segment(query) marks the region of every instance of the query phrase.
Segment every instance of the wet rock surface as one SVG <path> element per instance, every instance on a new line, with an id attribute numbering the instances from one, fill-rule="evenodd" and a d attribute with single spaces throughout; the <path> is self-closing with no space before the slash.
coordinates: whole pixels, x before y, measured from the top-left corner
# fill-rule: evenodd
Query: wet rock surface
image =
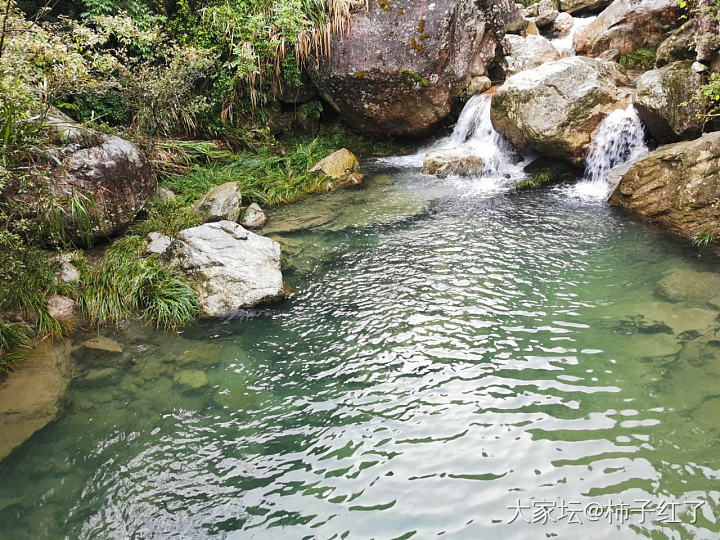
<path id="1" fill-rule="evenodd" d="M 72 365 L 69 340 L 54 344 L 47 342 L 42 344 L 26 358 L 18 369 L 0 384 L 0 450 L 0 459 L 4 458 L 31 436 L 56 418 L 61 409 L 64 395 L 72 373 Z"/>
<path id="2" fill-rule="evenodd" d="M 694 140 L 662 146 L 639 160 L 623 168 L 612 182 L 618 183 L 610 199 L 611 204 L 621 206 L 642 218 L 656 223 L 687 238 L 695 234 L 705 234 L 714 235 L 720 227 L 720 132 L 713 132 Z"/>

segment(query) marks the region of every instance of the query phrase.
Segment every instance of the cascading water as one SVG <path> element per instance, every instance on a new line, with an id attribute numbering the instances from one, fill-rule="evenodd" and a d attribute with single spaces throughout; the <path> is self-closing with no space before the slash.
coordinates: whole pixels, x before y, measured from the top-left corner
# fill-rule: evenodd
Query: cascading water
<path id="1" fill-rule="evenodd" d="M 594 135 L 586 160 L 586 172 L 584 178 L 574 186 L 574 191 L 580 195 L 603 200 L 607 199 L 614 187 L 608 181 L 608 173 L 615 167 L 635 160 L 641 157 L 649 151 L 645 141 L 645 134 L 643 125 L 634 108 L 631 104 L 625 110 L 615 110 L 605 118 Z"/>
<path id="2" fill-rule="evenodd" d="M 578 31 L 593 22 L 598 17 L 594 16 L 579 18 L 573 18 L 574 23 L 569 33 L 565 36 L 551 40 L 551 42 L 562 56 L 575 56 L 575 53 L 573 43 L 574 37 Z"/>
<path id="3" fill-rule="evenodd" d="M 435 150 L 444 149 L 460 150 L 481 158 L 485 164 L 482 176 L 504 182 L 508 179 L 518 179 L 524 176 L 523 167 L 527 160 L 521 154 L 493 128 L 490 117 L 491 95 L 485 94 L 479 94 L 471 97 L 465 105 L 451 135 L 445 137 L 409 156 L 386 158 L 378 161 L 386 164 L 403 167 L 420 167 L 427 153 Z"/>

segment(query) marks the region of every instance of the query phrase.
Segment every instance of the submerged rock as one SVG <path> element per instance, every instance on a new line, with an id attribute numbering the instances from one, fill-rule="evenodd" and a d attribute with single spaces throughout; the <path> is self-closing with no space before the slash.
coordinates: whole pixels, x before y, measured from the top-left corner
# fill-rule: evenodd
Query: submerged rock
<path id="1" fill-rule="evenodd" d="M 268 219 L 267 216 L 260 206 L 256 203 L 252 203 L 246 210 L 245 214 L 242 220 L 242 226 L 251 229 L 261 228 L 266 224 Z"/>
<path id="2" fill-rule="evenodd" d="M 182 370 L 176 373 L 174 377 L 174 382 L 187 388 L 192 390 L 196 390 L 208 385 L 209 383 L 207 377 L 204 372 L 194 369 L 185 369 L 187 370 Z"/>
<path id="3" fill-rule="evenodd" d="M 660 298 L 672 302 L 686 303 L 692 306 L 703 307 L 711 306 L 716 309 L 720 309 L 720 274 L 712 272 L 701 272 L 687 268 L 681 268 L 672 271 L 659 282 L 657 288 L 657 294 Z"/>
<path id="4" fill-rule="evenodd" d="M 168 249 L 168 255 L 188 277 L 197 293 L 201 310 L 205 316 L 223 316 L 239 309 L 278 299 L 283 297 L 283 282 L 280 267 L 280 245 L 270 239 L 248 231 L 238 224 L 230 221 L 219 221 L 181 231 Z"/>
<path id="5" fill-rule="evenodd" d="M 531 148 L 545 155 L 579 163 L 585 158 L 592 134 L 606 116 L 615 109 L 626 108 L 630 93 L 622 87 L 630 82 L 617 64 L 600 60 L 580 57 L 571 57 L 544 64 L 536 68 L 513 75 L 493 94 L 491 104 L 491 118 L 494 128 L 519 148 Z"/>
<path id="6" fill-rule="evenodd" d="M 64 341 L 57 344 L 42 343 L 0 386 L 0 460 L 7 456 L 15 448 L 56 418 L 60 410 L 63 398 L 71 376 L 70 341 Z"/>
<path id="7" fill-rule="evenodd" d="M 319 54 L 309 63 L 308 72 L 320 94 L 352 128 L 365 133 L 379 135 L 420 136 L 450 114 L 452 104 L 467 88 L 472 78 L 488 75 L 488 66 L 495 57 L 497 44 L 506 27 L 515 29 L 520 21 L 515 3 L 508 0 L 432 0 L 397 0 L 392 2 L 368 2 L 368 9 L 360 9 L 353 14 L 347 32 L 336 32 L 332 38 L 329 55 Z"/>
<path id="8" fill-rule="evenodd" d="M 509 34 L 504 37 L 502 42 L 504 54 L 502 66 L 507 77 L 525 70 L 534 68 L 551 61 L 560 59 L 561 55 L 548 39 L 538 35 L 529 35 L 525 37 Z"/>
<path id="9" fill-rule="evenodd" d="M 616 49 L 621 53 L 631 53 L 637 49 L 659 44 L 669 32 L 682 24 L 680 4 L 675 0 L 614 0 L 593 22 L 578 31 L 574 38 L 574 47 L 577 54 L 594 56 L 611 49 Z"/>
<path id="10" fill-rule="evenodd" d="M 698 232 L 715 236 L 720 228 L 720 131 L 703 135 L 698 139 L 663 146 L 623 169 L 616 180 L 617 185 L 610 199 L 611 204 L 621 206 L 642 218 L 656 223 L 687 238 Z"/>
<path id="11" fill-rule="evenodd" d="M 117 353 L 123 352 L 123 347 L 116 341 L 101 335 L 87 340 L 82 344 L 84 348 L 102 352 Z"/>
<path id="12" fill-rule="evenodd" d="M 239 184 L 236 182 L 227 182 L 227 183 L 213 187 L 193 207 L 194 212 L 205 222 L 211 222 L 223 220 L 237 221 L 240 215 L 242 198 Z"/>
<path id="13" fill-rule="evenodd" d="M 440 178 L 445 178 L 451 175 L 465 176 L 474 174 L 478 174 L 483 171 L 484 163 L 482 159 L 466 150 L 460 149 L 440 149 L 427 153 L 422 168 L 422 173 L 436 176 Z"/>
<path id="14" fill-rule="evenodd" d="M 147 157 L 133 144 L 119 137 L 87 129 L 63 115 L 46 119 L 49 129 L 55 133 L 59 146 L 50 153 L 58 165 L 53 168 L 48 180 L 50 193 L 57 198 L 66 200 L 64 226 L 68 235 L 75 241 L 84 244 L 116 234 L 129 225 L 150 198 L 154 196 L 157 188 L 157 181 Z M 71 211 L 70 204 L 73 199 L 83 206 L 92 224 L 92 230 L 86 230 L 82 219 L 76 219 L 77 212 Z"/>
<path id="15" fill-rule="evenodd" d="M 703 76 L 691 70 L 692 61 L 683 61 L 670 64 L 661 68 L 649 71 L 643 74 L 636 83 L 637 93 L 634 102 L 636 110 L 653 137 L 660 143 L 674 142 L 681 139 L 698 137 L 702 130 L 702 120 L 698 118 L 698 107 L 694 99 L 703 81 Z"/>
<path id="16" fill-rule="evenodd" d="M 208 344 L 208 345 L 185 351 L 177 358 L 177 364 L 182 367 L 187 368 L 202 368 L 211 367 L 219 363 L 221 351 L 219 346 L 214 344 Z"/>

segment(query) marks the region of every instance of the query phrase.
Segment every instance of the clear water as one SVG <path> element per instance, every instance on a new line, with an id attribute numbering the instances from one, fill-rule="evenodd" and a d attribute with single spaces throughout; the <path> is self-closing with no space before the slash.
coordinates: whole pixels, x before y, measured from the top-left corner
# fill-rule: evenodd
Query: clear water
<path id="1" fill-rule="evenodd" d="M 717 538 L 720 531 L 720 364 L 717 311 L 702 301 L 672 303 L 657 294 L 659 281 L 678 272 L 700 279 L 716 267 L 675 239 L 602 204 L 568 198 L 562 190 L 524 193 L 487 189 L 476 179 L 445 181 L 423 176 L 413 169 L 376 171 L 365 190 L 316 196 L 271 216 L 274 235 L 282 236 L 294 298 L 279 305 L 249 311 L 228 321 L 205 322 L 176 336 L 134 326 L 106 334 L 124 344 L 123 354 L 107 357 L 76 351 L 77 373 L 61 416 L 0 463 L 0 538 L 430 538 L 442 534 L 450 538 Z M 704 502 L 694 522 L 684 509 L 675 524 L 649 518 L 619 525 L 604 518 L 589 522 L 511 523 L 517 499 L 527 506 L 534 501 L 607 504 L 608 499 L 667 501 L 697 499 Z M 180 369 L 202 370 L 209 383 L 193 391 L 175 379 Z"/>

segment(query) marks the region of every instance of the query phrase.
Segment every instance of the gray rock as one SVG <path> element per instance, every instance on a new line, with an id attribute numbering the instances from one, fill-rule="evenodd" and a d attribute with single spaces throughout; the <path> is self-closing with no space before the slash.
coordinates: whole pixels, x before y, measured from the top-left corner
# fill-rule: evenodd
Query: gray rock
<path id="1" fill-rule="evenodd" d="M 553 37 L 563 37 L 569 35 L 574 25 L 574 20 L 572 16 L 568 13 L 563 12 L 558 14 L 558 15 L 553 22 L 551 27 L 549 31 Z"/>
<path id="2" fill-rule="evenodd" d="M 224 220 L 237 221 L 239 217 L 241 209 L 242 198 L 239 184 L 235 182 L 227 182 L 227 183 L 213 187 L 193 207 L 194 212 L 205 222 L 211 222 Z"/>
<path id="3" fill-rule="evenodd" d="M 535 23 L 538 28 L 543 28 L 553 23 L 559 14 L 557 1 L 553 0 L 540 0 L 538 7 L 538 13 L 535 19 Z"/>
<path id="4" fill-rule="evenodd" d="M 167 188 L 160 186 L 157 189 L 154 199 L 154 201 L 158 203 L 162 203 L 171 201 L 176 198 L 176 194 L 171 190 Z"/>
<path id="5" fill-rule="evenodd" d="M 494 128 L 519 148 L 532 148 L 545 155 L 579 163 L 585 158 L 593 132 L 610 112 L 618 108 L 625 108 L 629 101 L 629 92 L 622 87 L 630 83 L 618 64 L 589 58 L 571 57 L 547 63 L 535 68 L 513 75 L 493 94 L 491 104 L 491 118 Z"/>
<path id="6" fill-rule="evenodd" d="M 61 408 L 62 401 L 72 372 L 72 366 L 69 341 L 52 344 L 48 342 L 43 343 L 27 358 L 18 367 L 0 386 L 0 456 L 0 460 L 9 455 L 11 451 L 56 418 Z"/>
<path id="7" fill-rule="evenodd" d="M 69 262 L 61 262 L 60 271 L 58 276 L 61 281 L 65 283 L 70 283 L 76 281 L 80 278 L 80 274 L 78 270 Z"/>
<path id="8" fill-rule="evenodd" d="M 561 55 L 549 40 L 539 35 L 529 35 L 525 37 L 509 34 L 503 38 L 502 45 L 505 56 L 503 58 L 502 67 L 507 77 L 525 70 L 534 68 L 548 62 L 560 59 Z"/>
<path id="9" fill-rule="evenodd" d="M 617 49 L 622 53 L 630 53 L 640 48 L 659 44 L 671 30 L 675 29 L 682 23 L 679 3 L 675 0 L 615 0 L 593 22 L 578 31 L 574 38 L 574 48 L 577 54 L 596 56 L 608 49 Z"/>
<path id="10" fill-rule="evenodd" d="M 688 238 L 695 234 L 707 234 L 715 238 L 720 227 L 720 144 L 720 132 L 712 132 L 694 140 L 665 145 L 627 166 L 618 179 L 618 184 L 610 199 L 611 204 L 621 206 L 645 220 L 650 221 Z M 705 295 L 713 289 L 707 288 Z"/>
<path id="11" fill-rule="evenodd" d="M 422 169 L 422 173 L 436 176 L 440 178 L 444 178 L 451 175 L 465 176 L 474 174 L 478 174 L 482 171 L 484 164 L 482 159 L 462 149 L 439 149 L 426 154 Z"/>
<path id="12" fill-rule="evenodd" d="M 702 120 L 698 118 L 698 108 L 694 98 L 703 82 L 703 77 L 691 69 L 692 61 L 681 61 L 644 73 L 636 82 L 637 92 L 634 102 L 636 110 L 652 135 L 658 142 L 663 143 L 698 137 L 702 130 Z"/>
<path id="13" fill-rule="evenodd" d="M 268 219 L 267 216 L 260 206 L 256 203 L 252 203 L 246 210 L 245 214 L 242 221 L 242 226 L 251 229 L 261 228 L 266 224 Z"/>
<path id="14" fill-rule="evenodd" d="M 46 307 L 50 316 L 59 321 L 63 322 L 70 323 L 76 320 L 78 316 L 77 305 L 75 301 L 65 296 L 56 295 L 48 298 L 46 302 Z"/>
<path id="15" fill-rule="evenodd" d="M 249 307 L 283 297 L 283 282 L 280 267 L 280 245 L 268 238 L 249 232 L 238 224 L 230 221 L 220 221 L 181 231 L 167 253 L 186 274 L 198 295 L 201 310 L 205 316 L 223 316 L 241 308 Z"/>
<path id="16" fill-rule="evenodd" d="M 169 236 L 156 232 L 152 232 L 148 234 L 147 238 L 149 242 L 146 249 L 146 253 L 153 254 L 157 254 L 161 255 L 165 253 L 171 244 L 172 240 Z"/>
<path id="17" fill-rule="evenodd" d="M 693 20 L 687 22 L 677 29 L 671 32 L 665 40 L 660 45 L 657 50 L 655 63 L 656 67 L 661 67 L 676 61 L 687 60 L 694 60 L 696 56 L 695 46 L 697 29 Z"/>

